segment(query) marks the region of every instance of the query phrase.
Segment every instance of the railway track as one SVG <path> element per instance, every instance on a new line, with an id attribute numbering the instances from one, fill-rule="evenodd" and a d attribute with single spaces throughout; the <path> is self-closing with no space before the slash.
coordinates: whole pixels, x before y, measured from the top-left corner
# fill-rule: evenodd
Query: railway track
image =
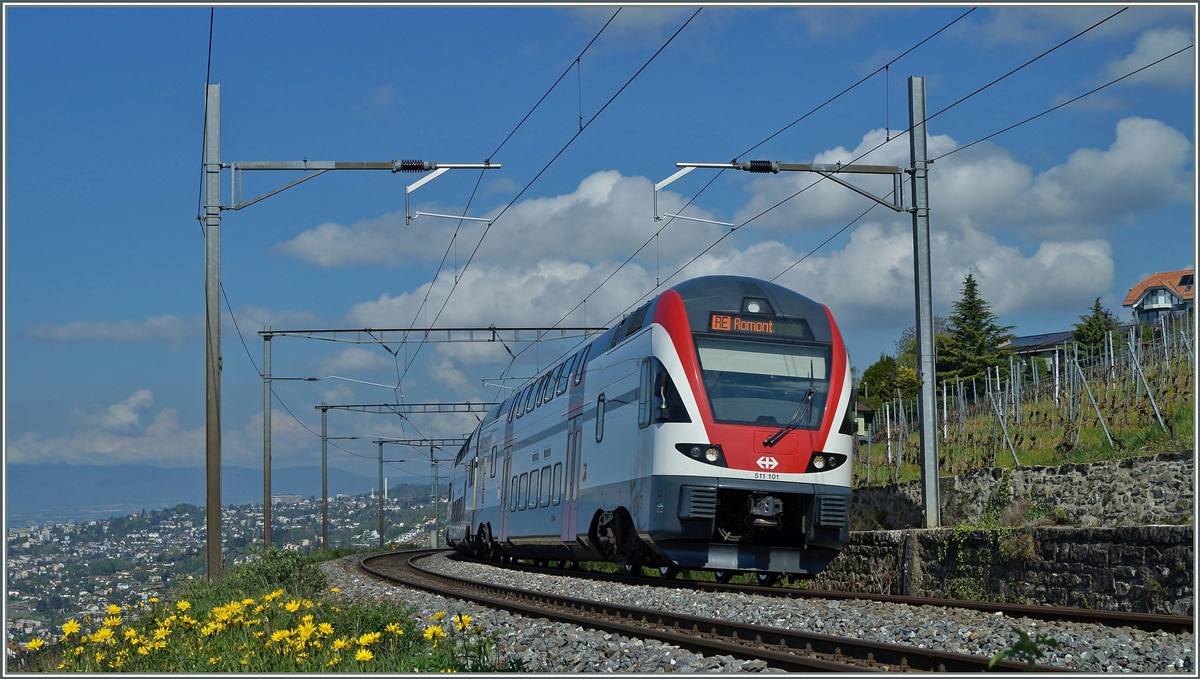
<path id="1" fill-rule="evenodd" d="M 1003 614 L 1013 618 L 1023 617 L 1051 622 L 1059 621 L 1095 624 L 1110 627 L 1127 627 L 1149 632 L 1160 631 L 1174 634 L 1194 631 L 1194 616 L 1184 616 L 1035 605 L 1029 605 L 836 591 L 826 590 L 798 589 L 774 586 L 723 584 L 707 581 L 632 576 L 548 567 L 519 563 L 499 563 L 468 558 L 455 554 L 448 558 L 530 573 L 561 575 L 609 582 L 647 584 L 670 588 L 746 594 L 794 599 L 804 598 L 834 600 L 863 600 L 922 606 L 941 606 Z"/>
<path id="2" fill-rule="evenodd" d="M 988 672 L 988 657 L 962 654 L 732 622 L 560 596 L 490 584 L 443 575 L 421 566 L 418 562 L 441 551 L 437 549 L 386 553 L 361 559 L 361 570 L 387 581 L 536 618 L 544 618 L 636 638 L 653 639 L 703 654 L 730 655 L 744 659 L 761 660 L 773 667 L 791 671 L 841 672 L 894 671 Z M 1026 670 L 1026 664 L 1002 660 L 991 670 L 1009 672 Z M 1071 671 L 1064 668 L 1038 665 L 1034 670 L 1050 672 Z"/>

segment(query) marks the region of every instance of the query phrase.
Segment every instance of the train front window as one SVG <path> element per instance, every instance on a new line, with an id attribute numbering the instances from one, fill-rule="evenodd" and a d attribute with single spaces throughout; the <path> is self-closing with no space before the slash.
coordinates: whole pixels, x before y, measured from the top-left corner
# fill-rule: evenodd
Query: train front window
<path id="1" fill-rule="evenodd" d="M 705 388 L 715 420 L 724 423 L 746 424 L 779 427 L 794 423 L 796 428 L 814 429 L 819 426 L 828 394 L 830 350 L 828 345 L 800 344 L 705 337 L 697 336 L 696 341 Z"/>

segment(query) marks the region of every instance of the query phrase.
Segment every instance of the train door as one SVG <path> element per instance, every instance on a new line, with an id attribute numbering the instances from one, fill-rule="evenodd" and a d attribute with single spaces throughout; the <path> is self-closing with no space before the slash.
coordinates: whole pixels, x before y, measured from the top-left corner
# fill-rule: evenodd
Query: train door
<path id="1" fill-rule="evenodd" d="M 498 488 L 500 492 L 499 515 L 499 531 L 495 539 L 502 542 L 507 540 L 507 529 L 509 513 L 510 495 L 515 489 L 510 488 L 509 478 L 511 469 L 511 447 L 506 447 L 503 452 L 502 473 Z"/>
<path id="2" fill-rule="evenodd" d="M 579 457 L 582 434 L 582 415 L 577 415 L 568 421 L 567 434 L 562 513 L 562 530 L 561 539 L 565 542 L 574 542 L 577 537 Z"/>

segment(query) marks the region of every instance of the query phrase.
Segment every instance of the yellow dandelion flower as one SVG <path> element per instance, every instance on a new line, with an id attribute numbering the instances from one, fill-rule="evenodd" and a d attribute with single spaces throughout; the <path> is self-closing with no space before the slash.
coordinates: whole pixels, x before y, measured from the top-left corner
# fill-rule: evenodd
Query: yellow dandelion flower
<path id="1" fill-rule="evenodd" d="M 357 641 L 358 645 L 363 646 L 378 642 L 383 634 L 379 632 L 372 632 L 370 633 L 366 633 L 360 636 Z"/>
<path id="2" fill-rule="evenodd" d="M 241 665 L 246 666 L 250 663 L 248 658 L 243 658 L 240 662 Z"/>
<path id="3" fill-rule="evenodd" d="M 326 622 L 321 622 L 323 623 L 319 623 L 317 627 L 319 635 L 323 637 L 332 635 L 334 633 L 334 629 L 330 623 Z"/>
<path id="4" fill-rule="evenodd" d="M 307 599 L 303 599 L 301 603 L 307 609 L 311 609 L 314 605 L 312 601 Z"/>
<path id="5" fill-rule="evenodd" d="M 445 612 L 440 611 L 433 614 L 431 617 L 432 620 L 437 621 L 442 619 L 446 616 Z"/>
<path id="6" fill-rule="evenodd" d="M 64 636 L 64 639 L 80 631 L 81 627 L 80 623 L 73 619 L 71 619 L 64 623 L 61 628 Z"/>
<path id="7" fill-rule="evenodd" d="M 447 635 L 444 629 L 439 625 L 431 625 L 426 628 L 424 632 L 424 638 L 433 641 L 433 647 L 437 647 L 439 639 L 446 638 Z"/>
<path id="8" fill-rule="evenodd" d="M 248 606 L 253 605 L 256 603 L 254 598 L 246 598 L 241 601 L 241 605 Z"/>
<path id="9" fill-rule="evenodd" d="M 286 639 L 291 635 L 291 630 L 287 629 L 278 630 L 271 634 L 271 642 L 278 642 Z"/>
<path id="10" fill-rule="evenodd" d="M 213 665 L 217 664 L 221 658 L 221 656 L 211 656 L 209 659 L 209 663 Z"/>
<path id="11" fill-rule="evenodd" d="M 80 647 L 76 647 L 73 651 L 74 656 L 78 656 L 82 654 L 85 650 L 86 649 L 82 646 L 78 646 Z"/>
<path id="12" fill-rule="evenodd" d="M 103 627 L 91 635 L 91 641 L 97 643 L 107 642 L 113 635 L 112 629 L 108 627 Z"/>
<path id="13" fill-rule="evenodd" d="M 105 653 L 101 651 L 102 652 L 97 652 L 95 655 L 95 659 L 96 663 L 101 663 L 105 657 Z"/>
<path id="14" fill-rule="evenodd" d="M 333 642 L 331 647 L 335 650 L 342 650 L 347 648 L 352 645 L 351 641 L 347 637 L 342 637 L 337 639 Z"/>
<path id="15" fill-rule="evenodd" d="M 372 652 L 365 648 L 360 648 L 355 655 L 356 660 L 362 662 L 366 662 L 371 660 L 374 656 Z"/>
<path id="16" fill-rule="evenodd" d="M 460 631 L 465 631 L 473 620 L 471 616 L 460 613 L 455 617 L 454 621 L 456 629 Z"/>
<path id="17" fill-rule="evenodd" d="M 27 641 L 26 647 L 31 650 L 36 651 L 42 648 L 45 642 L 41 637 L 35 638 L 28 642 Z"/>
<path id="18" fill-rule="evenodd" d="M 399 623 L 395 622 L 392 622 L 385 626 L 385 630 L 394 633 L 398 632 L 400 629 Z"/>
<path id="19" fill-rule="evenodd" d="M 326 664 L 327 667 L 331 667 L 337 665 L 341 660 L 341 656 L 333 656 Z"/>
<path id="20" fill-rule="evenodd" d="M 166 640 L 160 640 L 152 642 L 152 646 L 153 646 L 155 650 L 161 650 L 165 648 L 167 644 Z"/>
<path id="21" fill-rule="evenodd" d="M 123 632 L 125 639 L 132 639 L 137 637 L 137 630 L 132 628 L 128 628 Z"/>
<path id="22" fill-rule="evenodd" d="M 301 640 L 307 640 L 317 631 L 317 627 L 311 624 L 311 622 L 306 622 L 296 628 L 296 632 Z"/>
<path id="23" fill-rule="evenodd" d="M 333 593 L 340 593 L 341 589 L 337 587 L 331 587 L 330 591 Z"/>
<path id="24" fill-rule="evenodd" d="M 297 600 L 293 600 L 281 605 L 289 612 L 294 612 L 298 611 L 301 606 L 301 602 Z"/>
<path id="25" fill-rule="evenodd" d="M 119 626 L 122 622 L 122 617 L 113 615 L 106 618 L 102 621 L 102 625 L 106 627 L 115 627 Z"/>
<path id="26" fill-rule="evenodd" d="M 104 610 L 110 614 L 117 614 L 121 612 L 121 607 L 115 604 L 111 604 Z"/>
<path id="27" fill-rule="evenodd" d="M 303 653 L 298 653 L 295 658 L 295 662 L 298 663 L 302 662 L 304 660 L 308 657 L 307 654 Z"/>
<path id="28" fill-rule="evenodd" d="M 140 646 L 137 651 L 139 655 L 147 655 L 149 654 L 149 650 L 147 646 Z"/>
<path id="29" fill-rule="evenodd" d="M 153 604 L 158 603 L 159 603 L 159 601 L 158 597 L 149 597 L 149 602 Z"/>
<path id="30" fill-rule="evenodd" d="M 192 607 L 191 603 L 185 600 L 181 600 L 176 603 L 176 607 L 181 613 L 187 610 Z"/>
<path id="31" fill-rule="evenodd" d="M 160 627 L 154 631 L 154 638 L 157 640 L 165 639 L 170 636 L 170 631 L 168 628 Z"/>
<path id="32" fill-rule="evenodd" d="M 283 589 L 278 589 L 262 597 L 264 602 L 269 602 L 281 596 L 285 593 Z"/>
<path id="33" fill-rule="evenodd" d="M 311 623 L 315 617 L 311 614 L 307 614 L 301 617 L 301 622 L 306 623 Z"/>

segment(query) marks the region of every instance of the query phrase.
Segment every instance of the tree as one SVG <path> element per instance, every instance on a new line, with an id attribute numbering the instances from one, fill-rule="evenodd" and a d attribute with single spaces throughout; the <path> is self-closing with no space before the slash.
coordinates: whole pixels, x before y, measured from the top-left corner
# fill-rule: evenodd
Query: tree
<path id="1" fill-rule="evenodd" d="M 1080 321 L 1072 326 L 1072 335 L 1074 340 L 1080 344 L 1090 347 L 1097 347 L 1103 345 L 1109 332 L 1116 329 L 1119 324 L 1112 312 L 1106 309 L 1101 305 L 1100 298 L 1096 298 L 1088 313 L 1080 316 Z"/>
<path id="2" fill-rule="evenodd" d="M 918 350 L 915 325 L 905 329 L 895 343 L 897 353 L 896 358 L 900 365 L 906 366 L 915 370 L 918 366 Z M 947 337 L 947 319 L 939 316 L 934 316 L 934 335 L 935 353 L 940 353 Z"/>
<path id="3" fill-rule="evenodd" d="M 863 372 L 859 385 L 859 395 L 863 403 L 874 410 L 878 409 L 884 401 L 892 397 L 898 363 L 894 357 L 881 353 L 880 358 Z"/>
<path id="4" fill-rule="evenodd" d="M 1014 335 L 1008 332 L 1015 326 L 1000 326 L 996 315 L 991 312 L 989 304 L 979 296 L 977 283 L 971 273 L 964 280 L 962 296 L 954 305 L 954 312 L 948 320 L 946 341 L 938 355 L 938 378 L 943 379 L 960 378 L 964 380 L 984 377 L 990 367 L 1007 366 L 1007 352 L 996 349 L 999 344 L 1012 339 Z"/>

